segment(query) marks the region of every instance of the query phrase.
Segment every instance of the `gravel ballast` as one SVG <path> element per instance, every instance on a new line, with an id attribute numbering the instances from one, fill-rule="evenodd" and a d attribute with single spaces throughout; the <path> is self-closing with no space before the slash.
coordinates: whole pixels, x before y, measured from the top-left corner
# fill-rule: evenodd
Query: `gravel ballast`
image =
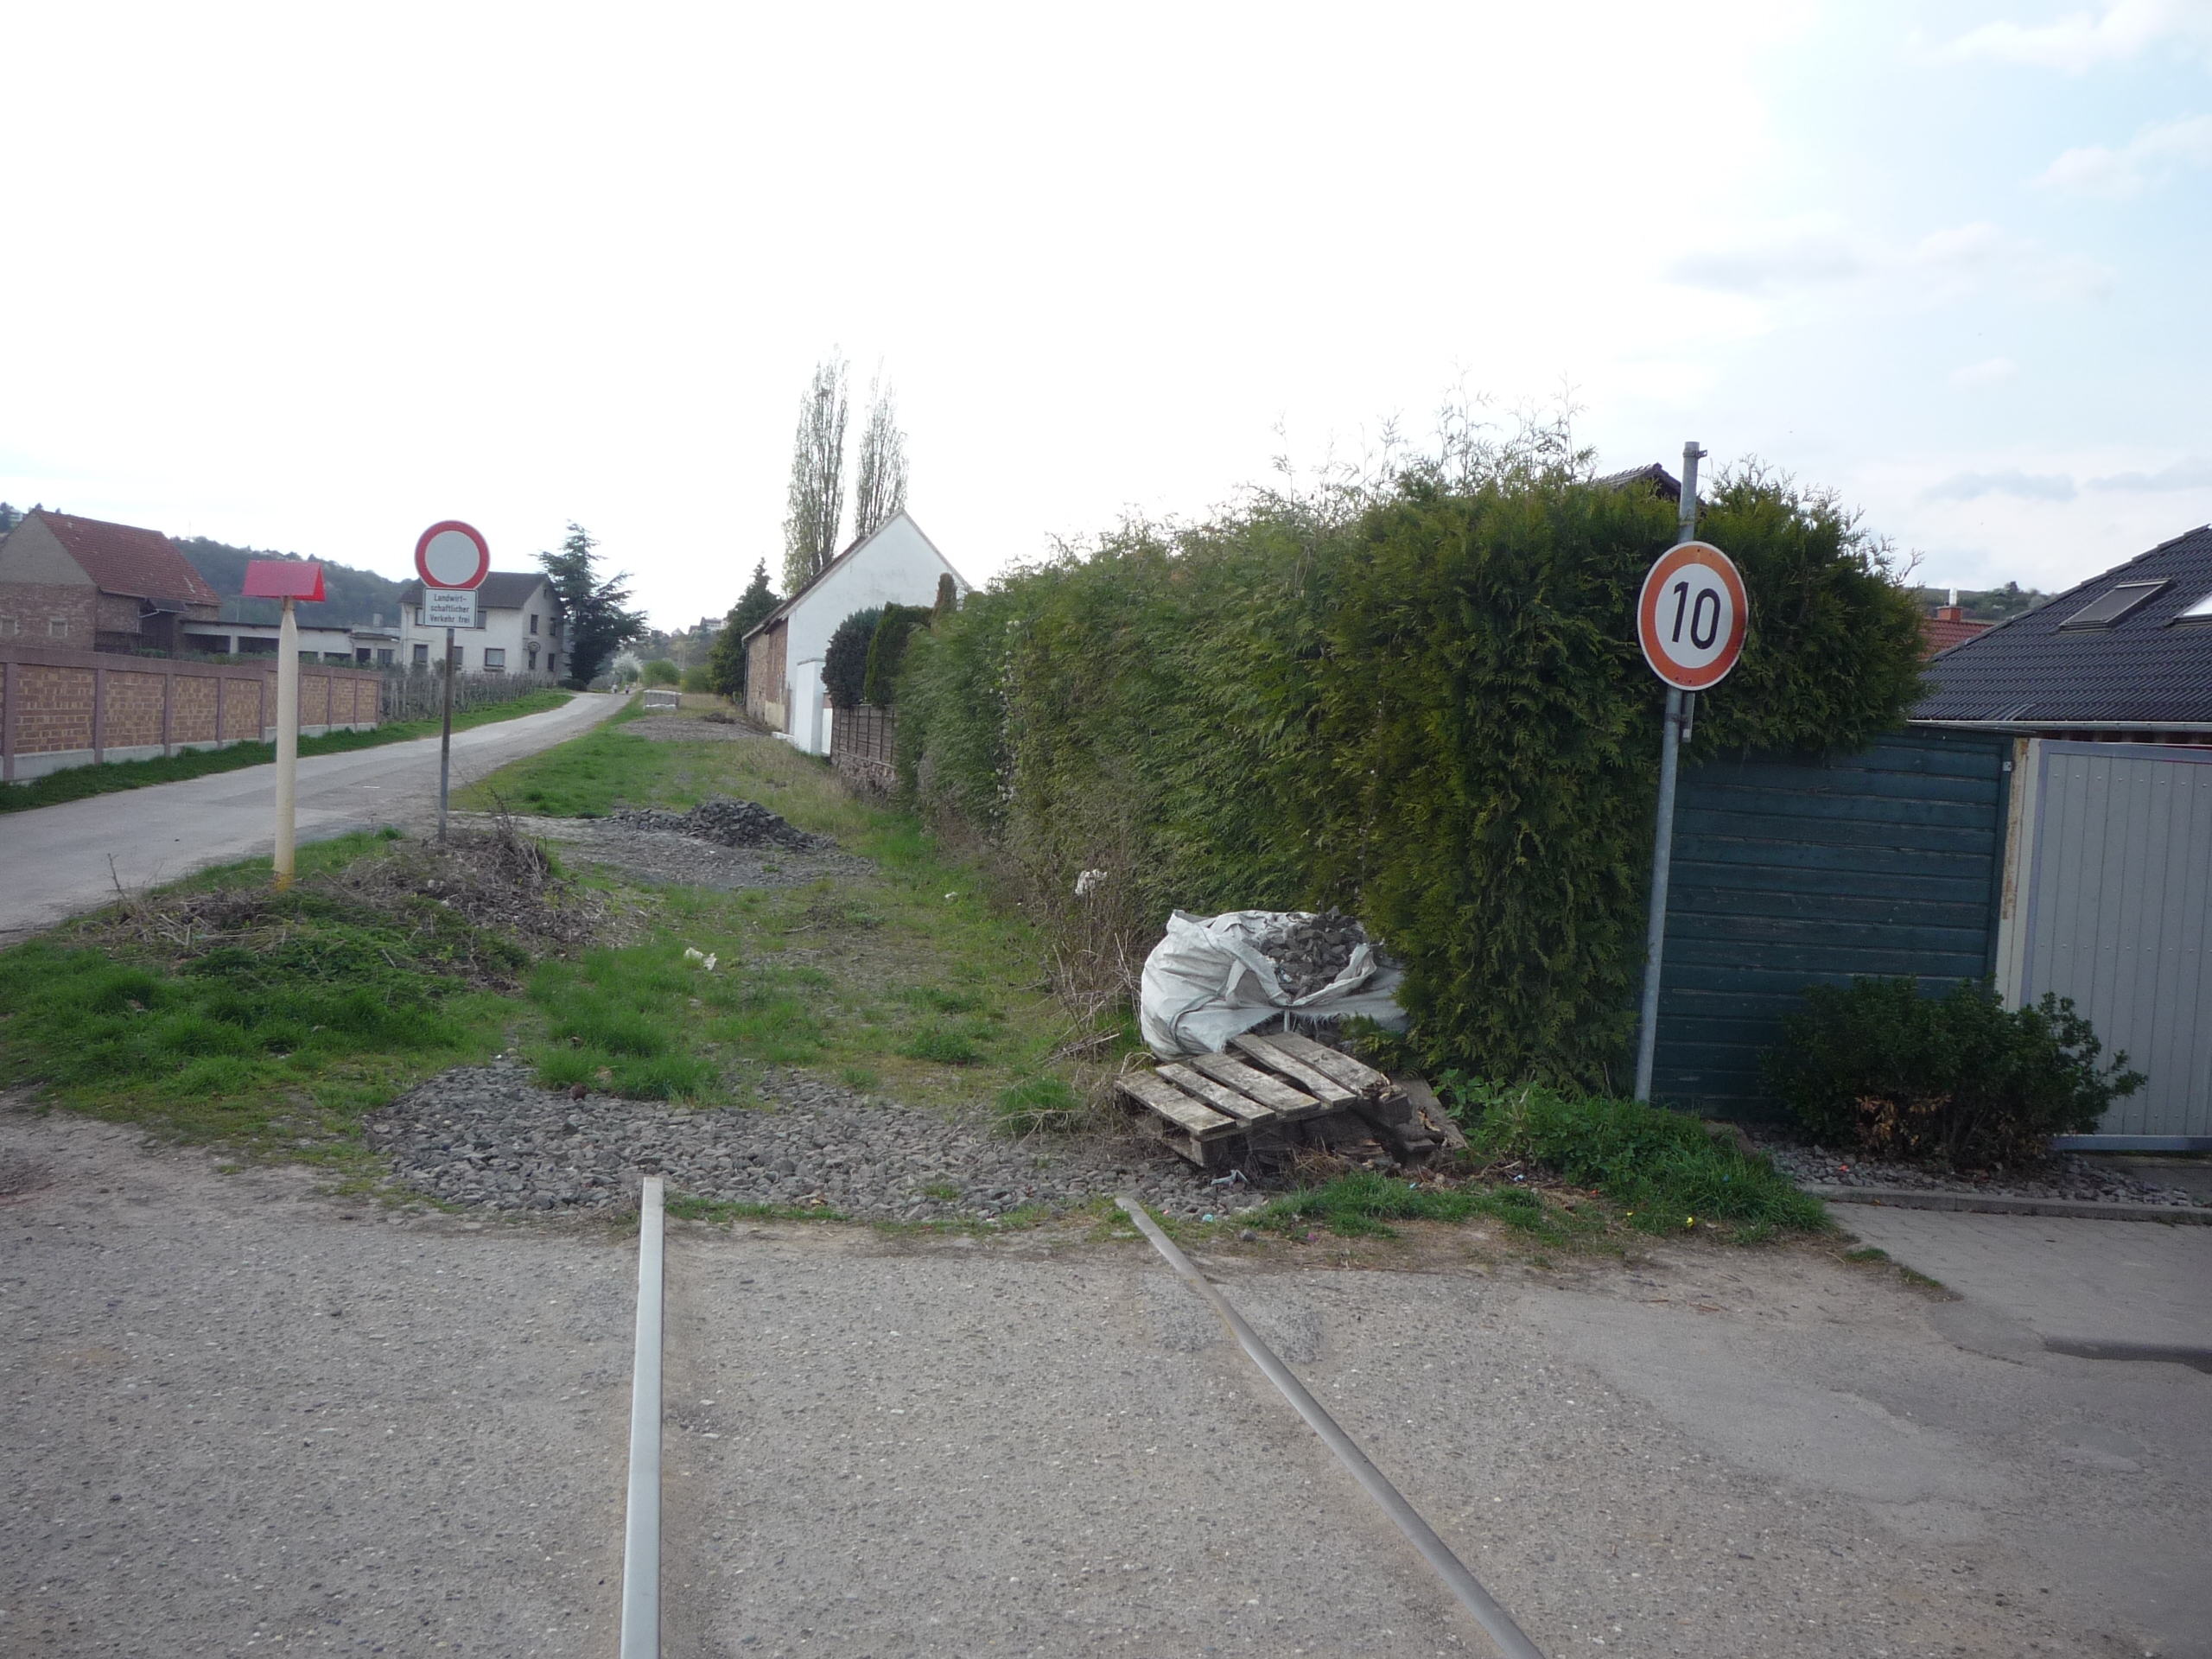
<path id="1" fill-rule="evenodd" d="M 1764 1141 L 1760 1147 L 1773 1161 L 1777 1170 L 1799 1185 L 1877 1188 L 1999 1198 L 2139 1204 L 2187 1208 L 2202 1206 L 2205 1201 L 2184 1189 L 2147 1181 L 2072 1154 L 2055 1154 L 2047 1163 L 2028 1169 L 2009 1169 L 1975 1179 L 1783 1141 Z"/>
<path id="2" fill-rule="evenodd" d="M 713 796 L 680 814 L 658 808 L 619 808 L 607 814 L 608 821 L 629 828 L 687 836 L 729 848 L 772 848 L 797 852 L 818 852 L 835 848 L 833 838 L 798 830 L 778 814 L 755 802 L 723 796 Z"/>
<path id="3" fill-rule="evenodd" d="M 826 1209 L 861 1221 L 993 1220 L 1025 1205 L 1064 1208 L 1101 1194 L 1132 1192 L 1168 1215 L 1195 1217 L 1252 1203 L 1248 1187 L 1220 1188 L 1169 1152 L 1136 1137 L 1003 1137 L 981 1123 L 955 1121 L 798 1076 L 763 1071 L 758 1090 L 770 1108 L 693 1108 L 591 1095 L 581 1101 L 539 1087 L 526 1064 L 505 1059 L 486 1067 L 454 1069 L 427 1082 L 366 1120 L 369 1145 L 393 1159 L 397 1183 L 445 1202 L 503 1212 L 579 1212 L 631 1203 L 645 1173 L 664 1175 L 671 1193 L 710 1200 Z"/>

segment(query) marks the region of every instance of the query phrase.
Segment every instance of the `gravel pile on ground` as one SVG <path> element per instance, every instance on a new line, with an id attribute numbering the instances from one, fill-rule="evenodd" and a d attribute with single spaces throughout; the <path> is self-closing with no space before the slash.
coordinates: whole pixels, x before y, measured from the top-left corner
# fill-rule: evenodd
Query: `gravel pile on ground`
<path id="1" fill-rule="evenodd" d="M 775 848 L 795 852 L 823 851 L 835 848 L 832 838 L 799 830 L 777 814 L 757 803 L 718 796 L 709 798 L 681 815 L 657 808 L 617 809 L 607 815 L 608 821 L 628 827 L 687 836 L 728 848 Z"/>
<path id="2" fill-rule="evenodd" d="M 790 1074 L 764 1072 L 759 1090 L 776 1109 L 695 1109 L 592 1095 L 581 1101 L 537 1087 L 527 1065 L 508 1059 L 487 1067 L 458 1069 L 430 1080 L 366 1120 L 369 1144 L 393 1159 L 397 1183 L 449 1202 L 501 1211 L 585 1211 L 632 1201 L 644 1173 L 664 1174 L 672 1195 L 832 1210 L 860 1220 L 991 1219 L 1025 1205 L 1062 1207 L 1101 1193 L 1138 1192 L 1145 1203 L 1169 1214 L 1194 1217 L 1250 1202 L 1241 1185 L 1234 1199 L 1166 1149 L 1140 1139 L 1033 1137 L 1024 1141 Z"/>
<path id="3" fill-rule="evenodd" d="M 1276 964 L 1279 982 L 1286 993 L 1294 998 L 1327 987 L 1348 967 L 1358 945 L 1370 942 L 1363 928 L 1355 918 L 1332 909 L 1294 923 L 1262 947 L 1262 953 Z"/>
<path id="4" fill-rule="evenodd" d="M 2202 1206 L 2206 1201 L 2184 1190 L 2146 1181 L 2073 1154 L 2055 1154 L 2046 1164 L 1970 1176 L 1952 1174 L 1770 1139 L 1759 1144 L 1780 1172 L 1796 1183 L 1966 1193 L 2002 1197 L 2134 1203 L 2187 1207 Z"/>

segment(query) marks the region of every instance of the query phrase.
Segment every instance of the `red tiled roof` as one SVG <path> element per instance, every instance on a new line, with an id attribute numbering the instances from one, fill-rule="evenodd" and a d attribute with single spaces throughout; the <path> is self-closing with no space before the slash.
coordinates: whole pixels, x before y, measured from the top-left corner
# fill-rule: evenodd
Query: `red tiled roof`
<path id="1" fill-rule="evenodd" d="M 1923 656 L 1929 658 L 1976 636 L 1992 626 L 1985 622 L 1936 617 L 1923 616 L 1922 624 L 1924 643 Z"/>
<path id="2" fill-rule="evenodd" d="M 219 597 L 163 533 L 158 531 L 40 510 L 36 512 L 101 591 L 119 595 L 213 606 L 220 604 Z"/>

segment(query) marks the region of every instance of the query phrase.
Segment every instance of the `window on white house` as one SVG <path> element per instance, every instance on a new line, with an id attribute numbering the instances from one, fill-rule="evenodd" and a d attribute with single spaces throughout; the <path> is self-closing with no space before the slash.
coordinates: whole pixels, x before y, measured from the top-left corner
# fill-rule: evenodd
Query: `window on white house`
<path id="1" fill-rule="evenodd" d="M 537 668 L 537 649 L 534 645 L 528 648 L 527 659 L 527 667 L 529 671 L 535 672 Z"/>
<path id="2" fill-rule="evenodd" d="M 378 648 L 376 652 L 376 662 L 380 666 L 392 666 L 395 659 L 395 651 L 391 648 Z"/>
<path id="3" fill-rule="evenodd" d="M 48 636 L 54 638 L 67 638 L 69 632 L 69 624 L 66 619 L 50 619 L 48 624 Z"/>
<path id="4" fill-rule="evenodd" d="M 429 646 L 424 643 L 416 643 L 412 648 L 412 661 L 416 666 L 428 667 L 429 659 Z"/>
<path id="5" fill-rule="evenodd" d="M 485 647 L 483 651 L 483 671 L 487 673 L 503 673 L 505 665 L 505 648 Z"/>
<path id="6" fill-rule="evenodd" d="M 537 634 L 539 631 L 539 617 L 537 613 L 532 613 L 529 616 L 530 632 L 533 634 Z"/>

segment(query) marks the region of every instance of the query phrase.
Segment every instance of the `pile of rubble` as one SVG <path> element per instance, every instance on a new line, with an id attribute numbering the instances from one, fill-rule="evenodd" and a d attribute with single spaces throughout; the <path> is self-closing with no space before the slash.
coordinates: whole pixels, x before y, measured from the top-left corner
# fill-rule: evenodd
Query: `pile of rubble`
<path id="1" fill-rule="evenodd" d="M 1262 952 L 1276 965 L 1278 980 L 1284 992 L 1294 999 L 1330 986 L 1348 968 L 1358 946 L 1371 943 L 1357 919 L 1333 909 L 1296 920 L 1261 945 Z"/>
<path id="2" fill-rule="evenodd" d="M 718 796 L 711 797 L 682 814 L 653 808 L 617 809 L 607 815 L 608 821 L 631 828 L 683 836 L 732 849 L 772 847 L 795 852 L 830 850 L 836 844 L 830 837 L 798 830 L 779 815 L 754 802 Z"/>

